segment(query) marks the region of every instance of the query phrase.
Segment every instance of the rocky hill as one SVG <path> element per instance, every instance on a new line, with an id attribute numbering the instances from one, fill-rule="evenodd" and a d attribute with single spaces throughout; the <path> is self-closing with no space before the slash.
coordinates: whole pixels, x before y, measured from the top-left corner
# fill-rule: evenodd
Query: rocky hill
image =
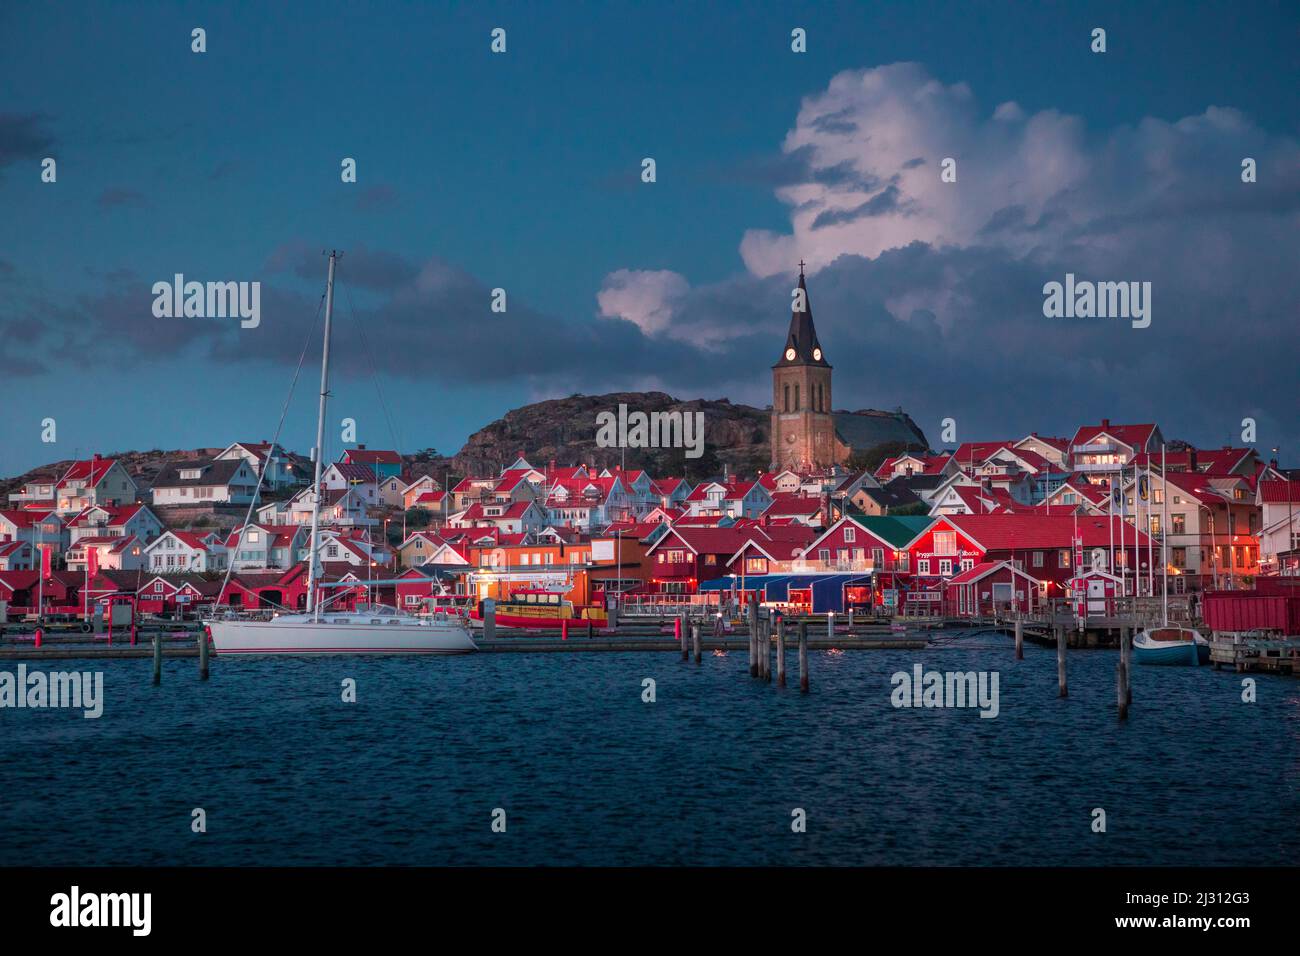
<path id="1" fill-rule="evenodd" d="M 724 400 L 680 400 L 662 392 L 628 392 L 594 396 L 578 395 L 531 404 L 514 410 L 470 436 L 452 462 L 451 471 L 458 474 L 491 474 L 523 454 L 537 468 L 553 460 L 560 464 L 583 463 L 599 467 L 619 463 L 623 451 L 618 448 L 601 448 L 596 445 L 597 414 L 616 411 L 621 403 L 630 411 L 704 413 L 705 449 L 701 458 L 686 458 L 682 450 L 627 449 L 627 466 L 647 469 L 656 475 L 684 475 L 693 481 L 720 474 L 724 469 L 749 475 L 770 466 L 770 411 Z M 925 435 L 901 409 L 891 412 L 867 410 L 834 412 L 836 427 L 856 450 L 892 442 L 927 447 Z"/>
<path id="2" fill-rule="evenodd" d="M 629 411 L 704 413 L 704 454 L 699 458 L 687 458 L 683 449 L 627 449 L 626 462 L 629 468 L 645 468 L 656 476 L 679 475 L 694 481 L 719 475 L 725 470 L 749 475 L 770 465 L 770 411 L 726 400 L 680 400 L 663 392 L 626 392 L 594 396 L 578 395 L 535 403 L 514 410 L 472 434 L 457 454 L 448 458 L 431 449 L 404 455 L 406 466 L 411 472 L 439 477 L 495 474 L 522 454 L 539 468 L 552 461 L 562 465 L 582 463 L 599 467 L 618 464 L 623 453 L 619 448 L 603 448 L 596 445 L 597 415 L 626 405 Z M 834 412 L 836 429 L 857 450 L 893 443 L 926 447 L 925 436 L 902 409 L 891 411 L 866 410 Z M 222 448 L 190 449 L 104 452 L 104 456 L 119 459 L 143 490 L 148 488 L 166 463 L 216 455 Z M 0 479 L 0 506 L 7 504 L 7 495 L 38 474 L 62 474 L 72 462 L 63 459 L 8 479 Z"/>

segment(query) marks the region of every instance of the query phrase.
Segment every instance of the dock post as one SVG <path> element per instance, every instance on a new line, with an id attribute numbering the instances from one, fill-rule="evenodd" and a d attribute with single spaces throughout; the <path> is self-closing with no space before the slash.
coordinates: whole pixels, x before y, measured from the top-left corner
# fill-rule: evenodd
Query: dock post
<path id="1" fill-rule="evenodd" d="M 809 689 L 809 683 L 807 649 L 807 622 L 801 622 L 799 626 L 798 642 L 799 675 L 801 692 L 807 693 Z"/>
<path id="2" fill-rule="evenodd" d="M 1132 643 L 1131 632 L 1128 626 L 1123 626 L 1121 630 L 1120 658 L 1124 668 L 1125 709 L 1132 703 L 1131 680 L 1131 653 Z"/>
<path id="3" fill-rule="evenodd" d="M 835 611 L 828 611 L 827 616 L 827 635 L 828 639 L 833 641 L 834 637 L 835 619 Z"/>
<path id="4" fill-rule="evenodd" d="M 155 686 L 160 685 L 161 680 L 162 658 L 161 634 L 154 633 L 153 642 L 153 677 L 152 681 Z"/>
<path id="5" fill-rule="evenodd" d="M 777 622 L 777 653 L 776 664 L 777 686 L 782 688 L 786 687 L 785 658 L 786 654 L 785 641 L 785 620 L 783 615 Z"/>
<path id="6" fill-rule="evenodd" d="M 43 631 L 42 627 L 38 624 L 35 630 L 35 639 L 34 646 L 39 649 L 42 645 Z"/>
<path id="7" fill-rule="evenodd" d="M 482 603 L 483 628 L 482 637 L 487 640 L 494 639 L 496 635 L 495 632 L 496 623 L 495 612 L 495 601 L 490 598 L 486 598 Z"/>
<path id="8" fill-rule="evenodd" d="M 687 629 L 684 623 L 683 618 L 679 616 L 676 622 L 676 628 L 681 654 L 681 660 L 686 662 L 689 658 L 688 637 Z"/>
<path id="9" fill-rule="evenodd" d="M 1058 698 L 1068 698 L 1068 692 L 1066 670 L 1066 633 L 1064 627 L 1057 624 L 1054 629 L 1056 638 L 1058 681 Z"/>
<path id="10" fill-rule="evenodd" d="M 201 680 L 207 680 L 209 677 L 209 635 L 206 627 L 202 627 L 199 633 L 199 660 L 200 676 Z"/>
<path id="11" fill-rule="evenodd" d="M 701 624 L 693 624 L 691 628 L 694 661 L 697 665 L 701 663 Z"/>
<path id="12" fill-rule="evenodd" d="M 774 613 L 771 610 L 764 624 L 762 646 L 762 674 L 764 681 L 771 684 L 772 676 L 772 643 L 771 639 L 774 626 Z"/>
<path id="13" fill-rule="evenodd" d="M 756 594 L 751 594 L 748 608 L 749 656 L 749 668 L 751 678 L 757 678 L 757 637 L 758 623 Z"/>
<path id="14" fill-rule="evenodd" d="M 1016 618 L 1014 631 L 1015 639 L 1015 660 L 1023 660 L 1023 620 L 1019 617 Z"/>

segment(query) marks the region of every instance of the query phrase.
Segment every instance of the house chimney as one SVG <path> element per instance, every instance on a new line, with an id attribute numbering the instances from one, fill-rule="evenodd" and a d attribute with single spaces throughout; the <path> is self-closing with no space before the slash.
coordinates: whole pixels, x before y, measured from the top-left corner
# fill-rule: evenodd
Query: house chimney
<path id="1" fill-rule="evenodd" d="M 1188 452 L 1189 458 L 1189 464 L 1188 468 L 1189 472 L 1194 472 L 1198 471 L 1197 452 L 1195 448 L 1189 448 Z"/>
<path id="2" fill-rule="evenodd" d="M 98 461 L 102 460 L 101 454 L 96 452 L 97 453 L 93 453 L 92 458 L 93 461 Z"/>
<path id="3" fill-rule="evenodd" d="M 366 447 L 365 444 L 358 444 L 357 446 L 357 450 L 365 450 Z"/>
<path id="4" fill-rule="evenodd" d="M 1101 421 L 1100 426 L 1103 430 L 1110 427 L 1110 421 L 1108 418 L 1104 418 Z"/>

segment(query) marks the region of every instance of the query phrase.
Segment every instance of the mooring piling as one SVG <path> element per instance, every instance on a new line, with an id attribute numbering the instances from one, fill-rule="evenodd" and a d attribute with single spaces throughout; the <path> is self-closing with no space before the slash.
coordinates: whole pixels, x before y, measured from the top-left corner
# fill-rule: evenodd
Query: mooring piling
<path id="1" fill-rule="evenodd" d="M 1118 669 L 1118 682 L 1117 695 L 1119 719 L 1127 719 L 1129 707 L 1132 701 L 1130 676 L 1131 640 L 1129 626 L 1121 626 L 1120 643 L 1120 651 Z"/>
<path id="2" fill-rule="evenodd" d="M 798 648 L 800 691 L 806 693 L 809 689 L 808 660 L 807 653 L 807 622 L 800 622 L 798 636 Z"/>
<path id="3" fill-rule="evenodd" d="M 691 627 L 691 634 L 692 640 L 694 661 L 697 665 L 701 663 L 701 624 L 693 624 Z"/>
<path id="4" fill-rule="evenodd" d="M 1019 617 L 1016 618 L 1014 631 L 1015 635 L 1015 660 L 1023 660 L 1023 620 Z"/>
<path id="5" fill-rule="evenodd" d="M 782 688 L 786 687 L 785 660 L 785 619 L 783 615 L 777 621 L 777 651 L 776 664 L 777 686 Z"/>
<path id="6" fill-rule="evenodd" d="M 1054 628 L 1055 632 L 1057 653 L 1058 687 L 1058 698 L 1068 698 L 1068 692 L 1066 670 L 1066 633 L 1064 627 L 1057 624 Z"/>
<path id="7" fill-rule="evenodd" d="M 676 623 L 677 636 L 680 647 L 681 657 L 682 661 L 689 661 L 688 635 L 687 629 L 684 625 L 683 618 L 678 616 Z"/>
<path id="8" fill-rule="evenodd" d="M 199 652 L 199 660 L 200 680 L 207 680 L 209 677 L 209 635 L 206 627 L 201 628 L 198 636 Z"/>
<path id="9" fill-rule="evenodd" d="M 162 650 L 161 637 L 158 633 L 153 636 L 153 676 L 152 681 L 155 686 L 160 685 L 161 680 L 162 662 Z"/>

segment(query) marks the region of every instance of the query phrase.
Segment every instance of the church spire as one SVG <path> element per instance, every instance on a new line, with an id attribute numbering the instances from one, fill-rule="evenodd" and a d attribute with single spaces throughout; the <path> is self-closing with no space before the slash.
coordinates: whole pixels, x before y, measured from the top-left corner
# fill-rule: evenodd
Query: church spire
<path id="1" fill-rule="evenodd" d="M 813 320 L 804 272 L 805 263 L 801 260 L 799 264 L 800 272 L 797 289 L 798 295 L 793 297 L 792 314 L 787 340 L 779 360 L 773 368 L 797 365 L 813 365 L 829 368 L 818 340 Z"/>

